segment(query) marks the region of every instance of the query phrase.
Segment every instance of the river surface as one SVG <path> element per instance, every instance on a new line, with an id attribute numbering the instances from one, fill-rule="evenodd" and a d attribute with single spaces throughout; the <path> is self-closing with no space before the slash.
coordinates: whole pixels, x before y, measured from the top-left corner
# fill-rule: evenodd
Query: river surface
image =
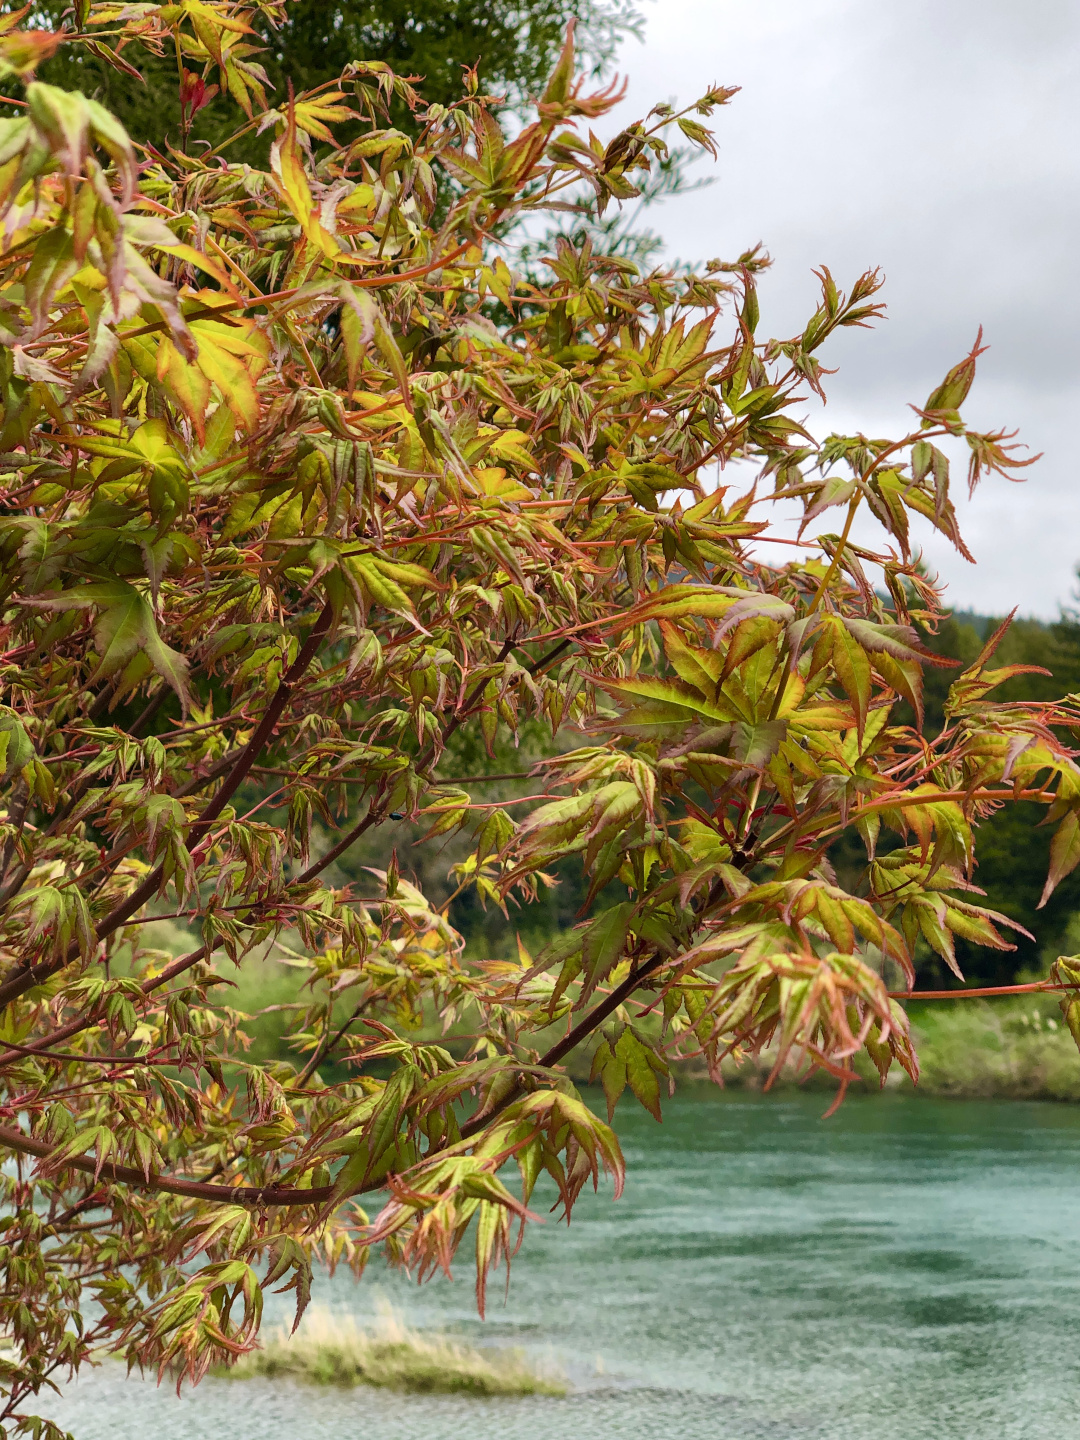
<path id="1" fill-rule="evenodd" d="M 662 1127 L 636 1108 L 621 1109 L 616 1121 L 630 1170 L 625 1196 L 613 1204 L 609 1187 L 582 1199 L 569 1229 L 553 1220 L 533 1227 L 515 1263 L 506 1305 L 495 1281 L 483 1325 L 473 1311 L 470 1257 L 463 1252 L 454 1284 L 440 1281 L 419 1290 L 374 1267 L 359 1287 L 348 1277 L 323 1282 L 315 1298 L 366 1321 L 384 1296 L 415 1326 L 451 1330 L 483 1344 L 513 1344 L 562 1368 L 574 1384 L 568 1397 L 486 1400 L 317 1389 L 276 1382 L 208 1380 L 178 1400 L 168 1387 L 124 1378 L 121 1366 L 108 1362 L 44 1407 L 81 1440 L 489 1440 L 925 1440 L 1059 1440 L 1080 1434 L 1080 1108 L 1039 1104 L 941 1102 L 894 1096 L 848 1100 L 833 1119 L 822 1121 L 822 1095 L 771 1098 L 689 1092 L 668 1103 Z"/>

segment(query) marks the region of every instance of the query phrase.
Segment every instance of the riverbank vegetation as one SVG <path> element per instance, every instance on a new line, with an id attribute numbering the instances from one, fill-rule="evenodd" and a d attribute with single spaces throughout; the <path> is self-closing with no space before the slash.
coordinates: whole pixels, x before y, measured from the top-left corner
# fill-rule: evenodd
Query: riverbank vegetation
<path id="1" fill-rule="evenodd" d="M 912 1012 L 912 1027 L 920 1057 L 921 1071 L 918 1090 L 927 1095 L 951 1097 L 1080 1101 L 1080 1065 L 1076 1045 L 1053 997 L 1032 995 L 1026 997 L 954 1002 L 919 1007 Z"/>
<path id="2" fill-rule="evenodd" d="M 352 1315 L 335 1313 L 322 1306 L 311 1306 L 294 1334 L 283 1327 L 269 1335 L 259 1349 L 247 1352 L 235 1365 L 214 1370 L 215 1374 L 239 1381 L 256 1377 L 344 1387 L 363 1385 L 415 1393 L 484 1396 L 565 1395 L 569 1386 L 554 1370 L 546 1371 L 515 1349 L 478 1349 L 457 1338 L 414 1330 L 388 1309 L 382 1310 L 376 1323 L 361 1328 Z"/>

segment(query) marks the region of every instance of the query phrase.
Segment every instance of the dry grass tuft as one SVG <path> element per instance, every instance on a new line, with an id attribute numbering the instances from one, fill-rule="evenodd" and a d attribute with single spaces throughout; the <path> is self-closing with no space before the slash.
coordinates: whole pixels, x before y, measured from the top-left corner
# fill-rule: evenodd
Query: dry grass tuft
<path id="1" fill-rule="evenodd" d="M 241 1357 L 233 1368 L 214 1372 L 228 1378 L 286 1378 L 313 1384 L 351 1386 L 362 1384 L 417 1393 L 458 1393 L 476 1396 L 564 1395 L 569 1387 L 563 1377 L 537 1369 L 519 1350 L 479 1349 L 446 1336 L 411 1331 L 389 1307 L 383 1308 L 373 1329 L 361 1329 L 351 1315 L 341 1316 L 324 1307 L 312 1306 L 293 1337 L 284 1328 L 272 1333 L 264 1347 Z"/>

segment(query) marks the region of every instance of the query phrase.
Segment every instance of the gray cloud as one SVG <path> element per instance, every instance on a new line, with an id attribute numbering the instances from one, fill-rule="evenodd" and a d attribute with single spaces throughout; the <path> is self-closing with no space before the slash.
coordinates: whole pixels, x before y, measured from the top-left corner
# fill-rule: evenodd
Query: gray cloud
<path id="1" fill-rule="evenodd" d="M 1080 376 L 1080 297 L 1074 252 L 1080 221 L 1080 75 L 1080 6 L 1069 0 L 835 0 L 657 0 L 649 9 L 645 45 L 629 42 L 620 60 L 631 85 L 620 124 L 661 98 L 686 102 L 717 81 L 744 89 L 715 119 L 721 155 L 713 188 L 667 202 L 652 219 L 674 254 L 691 260 L 734 255 L 761 237 L 776 260 L 762 287 L 763 328 L 774 334 L 795 333 L 815 306 L 813 267 L 826 262 L 842 284 L 876 264 L 886 272 L 889 318 L 874 331 L 840 336 L 827 359 L 841 368 L 829 385 L 830 406 L 814 425 L 889 434 L 904 424 L 906 401 L 921 401 L 972 342 L 980 323 L 990 346 L 968 409 L 977 424 L 1016 426 L 1032 449 L 1046 452 L 1022 488 L 994 478 L 963 508 L 964 532 L 980 564 L 973 568 L 930 534 L 925 556 L 947 582 L 950 602 L 998 612 L 1018 604 L 1023 612 L 1052 616 L 1073 588 L 1072 566 L 1080 559 L 1080 495 L 1071 454 Z"/>

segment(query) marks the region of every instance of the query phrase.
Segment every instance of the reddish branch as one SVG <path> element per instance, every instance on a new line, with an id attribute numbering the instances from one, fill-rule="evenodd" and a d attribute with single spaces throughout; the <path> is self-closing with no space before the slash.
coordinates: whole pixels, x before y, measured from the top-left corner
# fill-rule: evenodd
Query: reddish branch
<path id="1" fill-rule="evenodd" d="M 49 1161 L 55 1170 L 72 1170 L 146 1190 L 169 1193 L 189 1198 L 248 1205 L 255 1207 L 319 1205 L 329 1200 L 333 1192 L 333 1185 L 303 1189 L 292 1188 L 233 1186 L 186 1180 L 144 1172 L 135 1168 L 78 1156 L 57 1161 L 52 1147 L 11 1127 L 0 1126 L 0 1143 L 15 1152 Z"/>

